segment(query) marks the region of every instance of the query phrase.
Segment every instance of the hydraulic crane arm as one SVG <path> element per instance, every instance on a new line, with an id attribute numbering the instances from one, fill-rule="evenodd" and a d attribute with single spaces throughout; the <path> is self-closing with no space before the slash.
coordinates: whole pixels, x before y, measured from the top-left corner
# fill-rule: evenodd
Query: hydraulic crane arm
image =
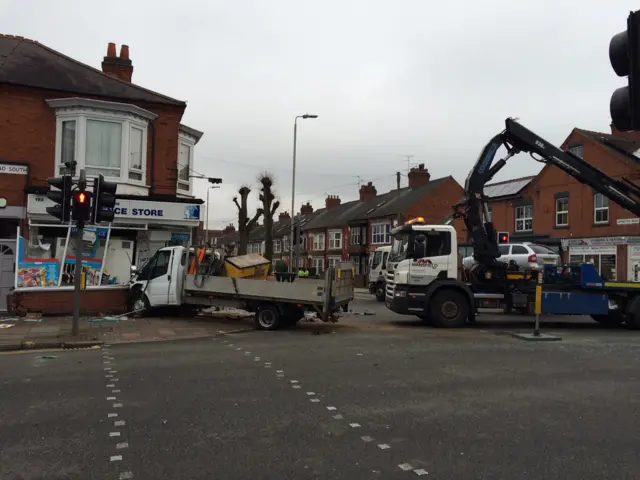
<path id="1" fill-rule="evenodd" d="M 491 139 L 483 150 L 465 182 L 465 197 L 462 203 L 463 211 L 461 215 L 470 234 L 474 252 L 474 259 L 483 264 L 491 264 L 500 256 L 495 229 L 491 221 L 483 223 L 482 213 L 488 220 L 489 216 L 484 194 L 484 187 L 505 165 L 508 159 L 521 152 L 529 153 L 535 160 L 558 167 L 566 173 L 636 215 L 640 217 L 640 187 L 626 179 L 618 180 L 608 176 L 576 155 L 561 150 L 519 124 L 515 119 L 507 118 L 505 130 Z M 502 146 L 506 147 L 507 155 L 493 164 L 497 151 Z"/>

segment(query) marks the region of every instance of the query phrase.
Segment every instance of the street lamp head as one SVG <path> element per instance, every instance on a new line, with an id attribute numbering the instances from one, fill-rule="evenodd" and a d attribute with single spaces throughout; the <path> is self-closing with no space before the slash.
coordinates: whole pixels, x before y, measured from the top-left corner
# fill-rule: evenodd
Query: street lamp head
<path id="1" fill-rule="evenodd" d="M 310 114 L 305 114 L 301 116 L 303 117 L 301 118 L 305 119 L 309 119 L 309 118 L 313 119 L 318 118 L 318 115 Z"/>

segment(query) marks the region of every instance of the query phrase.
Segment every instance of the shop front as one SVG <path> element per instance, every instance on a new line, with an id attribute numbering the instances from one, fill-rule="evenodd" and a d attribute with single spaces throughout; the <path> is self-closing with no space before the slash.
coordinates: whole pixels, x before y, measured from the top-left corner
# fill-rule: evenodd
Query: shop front
<path id="1" fill-rule="evenodd" d="M 111 225 L 89 226 L 83 230 L 81 246 L 82 250 L 82 272 L 81 283 L 84 289 L 127 288 L 132 265 L 141 266 L 159 248 L 170 245 L 189 245 L 192 233 L 199 223 L 200 205 L 196 203 L 170 202 L 160 202 L 143 199 L 124 198 L 116 201 L 114 221 Z M 46 212 L 46 208 L 54 204 L 45 195 L 29 194 L 27 207 L 28 235 L 17 237 L 17 258 L 14 283 L 14 289 L 18 292 L 55 289 L 69 290 L 73 287 L 77 254 L 75 242 L 75 227 L 69 224 L 61 225 Z"/>
<path id="2" fill-rule="evenodd" d="M 640 237 L 604 237 L 569 239 L 562 240 L 563 247 L 568 249 L 570 263 L 593 263 L 600 274 L 605 280 L 622 281 L 640 281 Z"/>

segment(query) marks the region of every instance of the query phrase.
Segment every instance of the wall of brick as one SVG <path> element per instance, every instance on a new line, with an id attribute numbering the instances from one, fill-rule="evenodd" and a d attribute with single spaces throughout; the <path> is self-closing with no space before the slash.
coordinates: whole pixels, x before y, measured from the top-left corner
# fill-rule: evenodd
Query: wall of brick
<path id="1" fill-rule="evenodd" d="M 46 315 L 73 315 L 73 291 L 54 289 L 50 291 L 14 291 L 8 296 L 9 313 L 23 316 L 27 313 L 36 312 Z M 93 289 L 82 291 L 80 299 L 81 314 L 96 314 L 105 313 L 118 314 L 127 312 L 128 296 L 128 288 Z"/>
<path id="2" fill-rule="evenodd" d="M 38 89 L 5 85 L 0 85 L 0 129 L 3 133 L 0 143 L 0 159 L 27 163 L 30 169 L 29 180 L 33 186 L 46 186 L 46 179 L 54 174 L 56 126 L 54 111 L 49 107 L 45 99 L 70 97 L 74 95 Z M 155 140 L 155 193 L 176 195 L 176 185 L 179 124 L 184 112 L 182 107 L 161 105 L 139 102 L 135 105 L 160 115 L 149 130 L 147 160 L 147 183 L 152 184 L 151 161 Z M 4 196 L 16 205 L 25 205 L 26 199 L 23 192 L 24 180 L 17 182 L 16 175 L 2 175 L 0 188 Z M 113 99 L 93 97 L 100 100 L 117 101 Z"/>

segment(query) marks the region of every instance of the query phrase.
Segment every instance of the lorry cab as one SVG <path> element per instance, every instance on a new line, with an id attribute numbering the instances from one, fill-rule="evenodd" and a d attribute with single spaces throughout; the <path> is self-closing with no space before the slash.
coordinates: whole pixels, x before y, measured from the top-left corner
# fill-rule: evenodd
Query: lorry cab
<path id="1" fill-rule="evenodd" d="M 370 260 L 368 279 L 369 292 L 375 295 L 378 301 L 384 301 L 385 295 L 385 283 L 387 271 L 387 264 L 389 255 L 391 251 L 391 246 L 383 246 L 377 248 Z"/>
<path id="2" fill-rule="evenodd" d="M 181 304 L 183 287 L 187 269 L 189 253 L 185 247 L 178 246 L 160 248 L 138 271 L 133 270 L 130 285 L 130 290 L 132 294 L 132 310 L 141 310 L 151 307 L 171 305 L 177 306 Z"/>

